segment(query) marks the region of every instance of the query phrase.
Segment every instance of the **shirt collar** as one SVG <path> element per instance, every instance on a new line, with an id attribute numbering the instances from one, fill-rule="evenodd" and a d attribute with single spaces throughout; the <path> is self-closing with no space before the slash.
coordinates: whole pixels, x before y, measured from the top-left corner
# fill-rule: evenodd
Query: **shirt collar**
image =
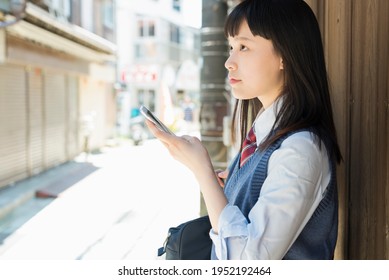
<path id="1" fill-rule="evenodd" d="M 279 98 L 273 102 L 269 107 L 265 109 L 261 109 L 256 118 L 254 126 L 255 128 L 255 132 L 257 144 L 258 147 L 261 143 L 267 136 L 270 132 L 275 122 L 277 114 L 281 107 L 282 103 L 282 98 Z"/>

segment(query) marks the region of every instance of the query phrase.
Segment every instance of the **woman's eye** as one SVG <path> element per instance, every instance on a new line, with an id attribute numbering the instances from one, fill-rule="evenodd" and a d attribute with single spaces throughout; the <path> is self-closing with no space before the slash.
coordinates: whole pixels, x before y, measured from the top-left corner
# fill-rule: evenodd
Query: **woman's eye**
<path id="1" fill-rule="evenodd" d="M 241 45 L 240 44 L 239 49 L 238 47 L 235 49 L 238 49 L 241 51 L 245 51 L 249 48 L 245 47 L 247 46 Z M 229 50 L 230 52 L 234 51 L 234 47 L 233 46 L 229 46 Z"/>

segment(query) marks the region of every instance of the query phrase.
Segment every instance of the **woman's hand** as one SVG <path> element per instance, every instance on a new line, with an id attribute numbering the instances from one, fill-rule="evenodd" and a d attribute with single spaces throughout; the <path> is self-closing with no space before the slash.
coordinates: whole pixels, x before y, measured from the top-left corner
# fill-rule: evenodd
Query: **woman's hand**
<path id="1" fill-rule="evenodd" d="M 173 157 L 174 158 L 189 168 L 193 172 L 196 177 L 204 172 L 207 173 L 211 170 L 213 170 L 212 164 L 209 155 L 207 151 L 198 138 L 185 135 L 185 136 L 180 137 L 163 132 L 158 129 L 151 121 L 145 120 L 148 127 L 154 136 L 161 141 L 168 150 Z"/>
<path id="2" fill-rule="evenodd" d="M 203 195 L 212 226 L 215 232 L 218 233 L 218 225 L 219 217 L 221 212 L 227 204 L 227 200 L 224 194 L 223 190 L 218 182 L 218 176 L 216 176 L 209 155 L 207 151 L 198 138 L 189 136 L 184 136 L 180 137 L 160 131 L 152 122 L 146 120 L 146 123 L 153 135 L 163 143 L 169 151 L 172 156 L 190 169 L 196 177 Z"/>
<path id="3" fill-rule="evenodd" d="M 229 172 L 227 168 L 226 170 L 222 171 L 224 170 L 216 170 L 215 173 L 218 181 L 221 187 L 224 187 L 225 185 L 225 180 L 228 176 Z"/>

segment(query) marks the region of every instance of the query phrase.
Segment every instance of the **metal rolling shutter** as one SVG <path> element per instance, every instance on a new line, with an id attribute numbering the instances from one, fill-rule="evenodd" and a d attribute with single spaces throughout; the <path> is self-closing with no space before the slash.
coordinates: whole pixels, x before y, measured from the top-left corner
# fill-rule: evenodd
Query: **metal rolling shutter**
<path id="1" fill-rule="evenodd" d="M 79 105 L 78 82 L 78 78 L 73 76 L 69 76 L 67 80 L 68 82 L 68 99 L 67 118 L 68 122 L 67 131 L 67 157 L 70 161 L 73 158 L 80 153 L 78 141 L 79 137 Z"/>
<path id="2" fill-rule="evenodd" d="M 44 169 L 43 152 L 43 92 L 42 73 L 40 69 L 34 69 L 28 72 L 28 102 L 29 114 L 28 123 L 29 127 L 28 136 L 28 144 L 29 166 L 30 174 L 36 174 L 40 172 Z"/>
<path id="3" fill-rule="evenodd" d="M 63 74 L 47 72 L 44 75 L 44 105 L 45 109 L 44 124 L 45 127 L 44 132 L 44 159 L 46 168 L 53 167 L 66 161 L 66 96 L 65 77 Z"/>
<path id="4" fill-rule="evenodd" d="M 0 66 L 0 186 L 3 186 L 28 176 L 27 165 L 27 147 L 26 142 L 27 136 L 26 89 L 26 81 L 24 68 L 10 65 Z"/>

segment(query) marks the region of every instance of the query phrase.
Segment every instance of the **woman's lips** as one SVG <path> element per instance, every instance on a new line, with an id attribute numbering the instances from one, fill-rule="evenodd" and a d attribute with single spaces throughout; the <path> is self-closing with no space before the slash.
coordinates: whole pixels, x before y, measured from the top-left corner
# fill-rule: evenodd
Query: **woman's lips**
<path id="1" fill-rule="evenodd" d="M 232 85 L 239 83 L 241 80 L 233 78 L 229 78 L 229 83 Z"/>

